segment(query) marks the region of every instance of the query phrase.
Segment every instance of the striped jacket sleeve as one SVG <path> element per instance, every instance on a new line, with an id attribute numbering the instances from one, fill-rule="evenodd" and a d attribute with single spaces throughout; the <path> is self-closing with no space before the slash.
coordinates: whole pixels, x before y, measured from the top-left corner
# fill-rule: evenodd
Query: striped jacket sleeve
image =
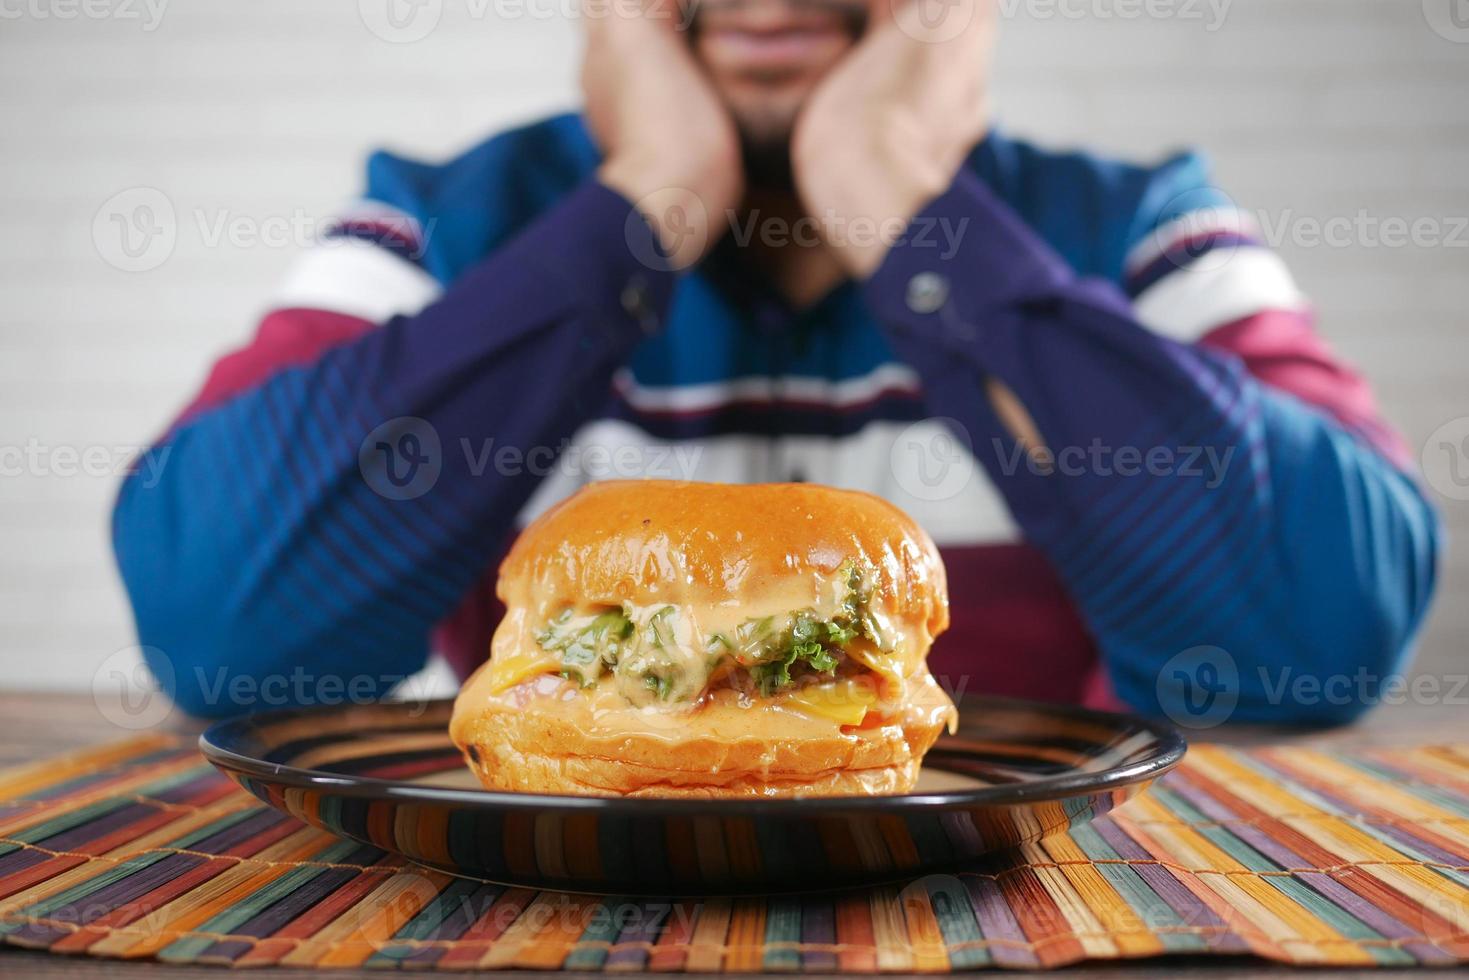
<path id="1" fill-rule="evenodd" d="M 1027 536 L 1054 563 L 1097 640 L 1114 694 L 1137 708 L 1210 725 L 1218 721 L 1339 722 L 1359 714 L 1404 661 L 1433 589 L 1440 530 L 1436 516 L 1409 472 L 1402 444 L 1380 418 L 1365 383 L 1331 356 L 1313 329 L 1311 310 L 1278 257 L 1260 244 L 1248 223 L 1205 186 L 1170 192 L 1136 239 L 1125 286 L 1078 277 L 982 182 L 966 174 L 922 216 L 970 229 L 953 256 L 899 244 L 865 288 L 897 351 L 922 374 L 931 412 L 957 420 Z M 985 394 L 985 379 L 997 379 L 1017 395 L 1045 443 L 1043 452 L 1022 453 Z"/>
<path id="2" fill-rule="evenodd" d="M 421 266 L 425 232 L 410 216 L 373 204 L 345 217 L 332 237 L 306 254 L 250 345 L 217 363 L 201 394 L 150 452 L 159 464 L 125 481 L 114 511 L 113 545 L 151 669 L 185 711 L 219 716 L 268 705 L 376 697 L 423 664 L 432 628 L 449 613 L 502 545 L 537 479 L 523 461 L 539 447 L 550 452 L 600 406 L 611 377 L 668 299 L 672 277 L 646 268 L 633 253 L 656 254 L 624 199 L 598 184 L 587 183 L 444 290 Z"/>

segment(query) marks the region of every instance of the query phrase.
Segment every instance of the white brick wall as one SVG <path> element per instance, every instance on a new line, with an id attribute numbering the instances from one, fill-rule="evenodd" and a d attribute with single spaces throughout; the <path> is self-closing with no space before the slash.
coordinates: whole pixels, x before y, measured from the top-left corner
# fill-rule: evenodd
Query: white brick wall
<path id="1" fill-rule="evenodd" d="M 212 359 L 244 337 L 292 255 L 287 247 L 207 245 L 190 215 L 319 219 L 358 188 L 362 155 L 379 144 L 430 156 L 449 153 L 508 123 L 574 103 L 576 32 L 564 18 L 506 18 L 516 0 L 445 0 L 438 28 L 418 43 L 389 44 L 368 31 L 358 12 L 384 0 L 254 0 L 224 4 L 171 0 L 151 31 L 144 1 L 112 3 L 116 16 L 63 18 L 80 7 L 69 0 L 0 0 L 0 313 L 0 447 L 127 447 L 149 439 L 191 391 Z M 1063 16 L 1059 11 L 1118 10 L 1127 0 L 1008 0 L 997 97 L 1007 127 L 1046 139 L 1148 157 L 1193 142 L 1213 152 L 1223 185 L 1242 203 L 1274 216 L 1444 218 L 1469 214 L 1469 48 L 1432 31 L 1417 0 L 1235 0 L 1216 31 L 1205 3 L 1177 0 L 1178 17 L 1155 20 Z M 61 474 L 64 457 L 29 472 L 0 476 L 0 657 L 7 686 L 85 687 L 101 659 L 134 642 L 105 530 L 115 479 Z M 1391 415 L 1418 444 L 1441 423 L 1469 413 L 1469 335 L 1461 327 L 1469 297 L 1469 248 L 1312 248 L 1281 246 L 1320 306 L 1324 332 L 1374 379 Z M 91 240 L 92 217 L 112 194 L 137 185 L 163 190 L 184 219 L 175 254 L 153 272 L 127 273 L 107 266 Z M 1462 670 L 1469 633 L 1469 565 L 1452 560 L 1421 665 Z M 1450 527 L 1469 533 L 1469 504 L 1445 503 Z M 524 0 L 519 9 L 550 10 L 567 0 Z"/>

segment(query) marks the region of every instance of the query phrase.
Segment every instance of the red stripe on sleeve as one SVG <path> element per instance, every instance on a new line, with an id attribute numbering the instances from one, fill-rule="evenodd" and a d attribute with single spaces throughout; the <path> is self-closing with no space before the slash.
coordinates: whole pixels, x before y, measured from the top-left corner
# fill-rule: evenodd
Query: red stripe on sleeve
<path id="1" fill-rule="evenodd" d="M 327 350 L 357 338 L 374 326 L 373 322 L 345 314 L 321 310 L 299 308 L 274 311 L 263 319 L 253 340 L 245 347 L 227 355 L 215 363 L 202 389 L 182 414 L 177 424 L 182 424 L 195 416 L 255 387 L 283 369 L 311 363 L 321 357 Z"/>
<path id="2" fill-rule="evenodd" d="M 1360 434 L 1392 462 L 1404 468 L 1411 467 L 1411 454 L 1401 436 L 1383 419 L 1375 398 L 1365 378 L 1335 357 L 1314 328 L 1314 315 L 1308 311 L 1270 310 L 1215 328 L 1199 340 L 1200 345 L 1240 356 L 1249 372 L 1260 381 L 1328 412 L 1346 427 Z"/>

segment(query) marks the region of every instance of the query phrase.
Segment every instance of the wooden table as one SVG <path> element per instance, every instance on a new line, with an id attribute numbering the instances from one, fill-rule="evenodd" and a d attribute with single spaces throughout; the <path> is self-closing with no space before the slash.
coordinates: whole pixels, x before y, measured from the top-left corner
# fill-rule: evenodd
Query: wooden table
<path id="1" fill-rule="evenodd" d="M 89 695 L 0 692 L 0 766 L 22 763 L 70 749 L 115 740 L 130 734 L 111 724 Z M 1191 741 L 1215 741 L 1235 744 L 1284 743 L 1338 746 L 1383 746 L 1462 740 L 1469 736 L 1469 720 L 1462 705 L 1441 705 L 1433 708 L 1407 705 L 1384 707 L 1354 726 L 1321 732 L 1245 728 L 1221 729 L 1191 735 Z M 1062 976 L 1073 978 L 1149 976 L 1158 977 L 1207 977 L 1214 980 L 1297 973 L 1315 980 L 1351 976 L 1379 978 L 1426 975 L 1416 970 L 1305 971 L 1249 958 L 1197 957 L 1089 964 L 1049 973 L 1028 973 L 1023 976 Z M 137 978 L 152 977 L 219 980 L 226 968 L 178 966 L 63 956 L 4 947 L 0 949 L 0 976 L 7 978 Z M 386 974 L 379 970 L 322 971 L 274 969 L 265 974 L 270 980 L 373 977 L 379 980 Z M 187 722 L 172 727 L 190 730 Z M 526 977 L 539 974 L 500 974 Z"/>

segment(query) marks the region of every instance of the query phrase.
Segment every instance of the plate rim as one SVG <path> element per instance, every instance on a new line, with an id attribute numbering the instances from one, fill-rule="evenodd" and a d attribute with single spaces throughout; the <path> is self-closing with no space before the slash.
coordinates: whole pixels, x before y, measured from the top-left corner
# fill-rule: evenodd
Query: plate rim
<path id="1" fill-rule="evenodd" d="M 425 701 L 387 700 L 363 704 L 282 708 L 215 721 L 198 736 L 199 751 L 214 767 L 269 781 L 354 797 L 391 798 L 505 810 L 562 810 L 597 811 L 632 809 L 637 816 L 810 817 L 818 813 L 968 808 L 1047 802 L 1103 792 L 1152 781 L 1177 766 L 1187 753 L 1188 743 L 1180 731 L 1166 722 L 1133 714 L 993 695 L 971 695 L 960 710 L 981 710 L 985 704 L 1048 713 L 1067 720 L 1131 726 L 1153 735 L 1157 742 L 1148 756 L 1128 765 L 1090 773 L 1071 771 L 1026 782 L 911 794 L 859 797 L 825 796 L 768 799 L 678 798 L 587 796 L 438 787 L 370 776 L 355 776 L 270 762 L 228 748 L 221 740 L 244 729 L 315 714 L 424 705 L 425 709 L 454 700 L 446 698 Z"/>

